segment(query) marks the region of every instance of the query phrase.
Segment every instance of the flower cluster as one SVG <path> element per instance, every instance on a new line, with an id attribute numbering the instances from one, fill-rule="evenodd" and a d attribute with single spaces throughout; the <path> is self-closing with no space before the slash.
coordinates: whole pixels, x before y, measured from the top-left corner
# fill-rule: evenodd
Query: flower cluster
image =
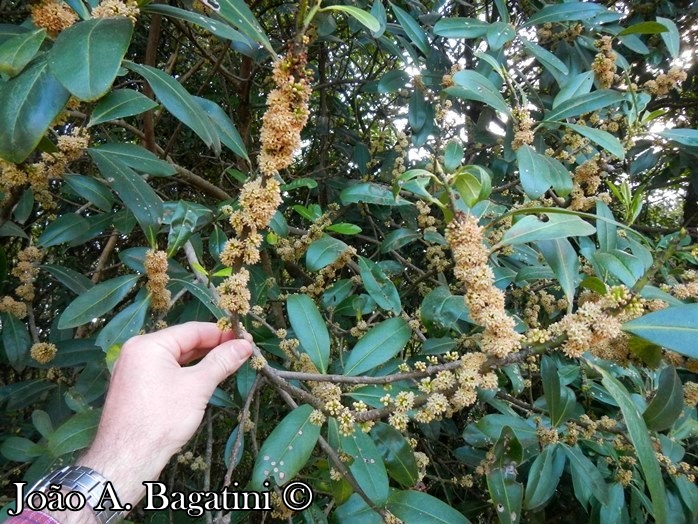
<path id="1" fill-rule="evenodd" d="M 446 239 L 451 249 L 455 263 L 454 273 L 457 279 L 465 284 L 465 300 L 473 321 L 485 328 L 480 343 L 480 347 L 484 353 L 500 358 L 519 350 L 522 336 L 514 330 L 516 321 L 508 315 L 505 306 L 505 298 L 503 292 L 494 286 L 494 274 L 488 264 L 489 252 L 482 242 L 483 232 L 475 217 L 469 214 L 459 213 L 446 228 Z"/>
<path id="2" fill-rule="evenodd" d="M 35 293 L 33 284 L 39 272 L 38 265 L 44 257 L 44 253 L 40 249 L 35 246 L 29 246 L 17 253 L 18 262 L 12 270 L 12 275 L 18 278 L 21 283 L 15 290 L 17 296 L 26 302 L 30 302 L 34 299 Z"/>
<path id="3" fill-rule="evenodd" d="M 148 279 L 146 287 L 150 295 L 151 300 L 150 304 L 153 311 L 164 313 L 170 308 L 171 297 L 171 293 L 166 287 L 169 281 L 169 277 L 167 273 L 168 266 L 167 255 L 164 251 L 158 250 L 149 250 L 146 254 L 144 264 Z"/>
<path id="4" fill-rule="evenodd" d="M 75 12 L 69 8 L 67 4 L 61 1 L 51 0 L 44 0 L 39 3 L 31 7 L 31 13 L 34 24 L 38 27 L 45 29 L 50 36 L 55 37 L 63 30 L 68 28 L 79 20 Z"/>
<path id="5" fill-rule="evenodd" d="M 123 17 L 127 17 L 135 24 L 140 11 L 139 12 L 138 3 L 134 0 L 126 0 L 125 2 L 121 0 L 103 0 L 98 6 L 93 9 L 91 14 L 93 18 Z"/>
<path id="6" fill-rule="evenodd" d="M 515 128 L 514 137 L 512 143 L 512 149 L 515 150 L 519 149 L 522 145 L 530 145 L 533 141 L 534 137 L 533 126 L 535 122 L 527 109 L 521 108 L 516 108 L 511 112 L 514 119 Z"/>
<path id="7" fill-rule="evenodd" d="M 24 302 L 20 302 L 16 300 L 9 296 L 3 296 L 0 300 L 0 313 L 6 313 L 10 314 L 19 319 L 24 318 L 27 314 L 27 306 Z"/>
<path id="8" fill-rule="evenodd" d="M 40 342 L 32 345 L 30 350 L 30 354 L 33 359 L 40 364 L 46 364 L 50 362 L 54 359 L 57 352 L 57 348 L 54 344 L 45 342 Z"/>
<path id="9" fill-rule="evenodd" d="M 612 36 L 605 35 L 595 42 L 595 45 L 599 50 L 592 64 L 592 69 L 595 73 L 595 77 L 600 87 L 604 89 L 610 88 L 613 83 L 616 67 L 616 60 L 617 56 L 612 47 Z"/>
<path id="10" fill-rule="evenodd" d="M 661 73 L 654 79 L 649 80 L 642 86 L 651 94 L 657 96 L 665 96 L 673 89 L 678 89 L 683 82 L 687 79 L 687 72 L 677 67 L 671 67 L 667 73 Z"/>

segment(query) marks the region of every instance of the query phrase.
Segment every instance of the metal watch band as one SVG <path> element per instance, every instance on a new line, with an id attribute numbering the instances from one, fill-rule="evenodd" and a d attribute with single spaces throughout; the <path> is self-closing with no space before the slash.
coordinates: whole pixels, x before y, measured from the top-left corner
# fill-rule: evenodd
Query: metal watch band
<path id="1" fill-rule="evenodd" d="M 112 510 L 109 506 L 111 501 L 106 500 L 101 511 L 95 509 L 103 494 L 108 481 L 99 473 L 85 466 L 76 466 L 70 465 L 53 472 L 38 481 L 30 491 L 41 491 L 46 492 L 50 486 L 59 484 L 68 491 L 78 491 L 85 496 L 87 504 L 93 511 L 99 524 L 114 524 L 123 518 L 122 512 Z"/>

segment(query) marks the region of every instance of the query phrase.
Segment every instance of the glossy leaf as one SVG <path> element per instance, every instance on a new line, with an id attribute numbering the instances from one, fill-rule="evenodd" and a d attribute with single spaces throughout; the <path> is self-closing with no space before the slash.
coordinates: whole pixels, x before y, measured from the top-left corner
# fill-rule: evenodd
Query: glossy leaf
<path id="1" fill-rule="evenodd" d="M 555 108 L 563 102 L 570 100 L 582 95 L 588 94 L 593 85 L 594 79 L 594 75 L 593 71 L 587 71 L 570 77 L 567 80 L 554 98 L 552 107 Z"/>
<path id="2" fill-rule="evenodd" d="M 346 524 L 359 522 L 362 524 L 383 524 L 383 520 L 380 515 L 371 508 L 358 493 L 354 493 L 332 513 L 338 524 Z"/>
<path id="3" fill-rule="evenodd" d="M 16 369 L 20 369 L 28 356 L 32 342 L 27 328 L 23 322 L 9 313 L 1 312 L 0 317 L 2 321 L 2 343 L 6 357 L 11 366 Z"/>
<path id="4" fill-rule="evenodd" d="M 684 406 L 683 397 L 683 389 L 682 384 L 674 367 L 672 366 L 667 366 L 661 372 L 659 376 L 656 394 L 649 403 L 642 416 L 649 429 L 657 431 L 664 431 L 671 427 L 681 414 Z"/>
<path id="5" fill-rule="evenodd" d="M 370 499 L 377 505 L 382 505 L 387 501 L 389 493 L 389 478 L 382 457 L 371 437 L 356 427 L 352 434 L 347 436 L 338 434 L 339 449 L 350 458 L 348 467 L 358 484 Z M 331 434 L 335 432 L 337 424 L 335 420 L 331 418 Z"/>
<path id="6" fill-rule="evenodd" d="M 533 25 L 540 25 L 549 23 L 575 21 L 578 20 L 585 21 L 607 10 L 602 5 L 586 2 L 570 2 L 568 3 L 546 5 L 536 13 L 532 15 L 524 25 L 526 27 Z"/>
<path id="7" fill-rule="evenodd" d="M 292 480 L 295 476 L 306 464 L 315 446 L 319 436 L 321 427 L 310 422 L 310 417 L 314 409 L 311 405 L 301 405 L 283 418 L 265 440 L 260 449 L 252 473 L 251 486 L 254 491 L 264 491 L 263 482 L 267 479 L 273 477 L 277 485 L 281 486 Z"/>
<path id="8" fill-rule="evenodd" d="M 88 127 L 130 116 L 137 115 L 155 108 L 158 104 L 144 95 L 131 89 L 123 88 L 111 92 L 99 100 L 92 111 Z"/>
<path id="9" fill-rule="evenodd" d="M 541 453 L 536 457 L 529 470 L 525 491 L 524 504 L 524 509 L 531 511 L 535 511 L 543 508 L 550 499 L 554 496 L 562 474 L 564 470 L 565 460 L 564 455 L 555 444 L 545 447 Z"/>
<path id="10" fill-rule="evenodd" d="M 546 115 L 545 121 L 560 121 L 566 118 L 578 116 L 584 113 L 592 112 L 607 107 L 617 105 L 625 99 L 625 95 L 616 91 L 606 89 L 598 90 L 572 98 L 562 102 L 549 112 Z"/>
<path id="11" fill-rule="evenodd" d="M 353 376 L 368 372 L 388 361 L 404 348 L 411 336 L 411 329 L 405 320 L 400 317 L 396 317 L 385 320 L 371 329 L 361 338 L 350 352 L 345 360 L 344 369 L 344 375 Z"/>
<path id="12" fill-rule="evenodd" d="M 344 5 L 331 5 L 324 8 L 323 10 L 339 11 L 352 17 L 367 28 L 370 32 L 378 32 L 381 28 L 380 22 L 371 14 L 357 7 Z"/>
<path id="13" fill-rule="evenodd" d="M 559 379 L 557 366 L 553 360 L 547 356 L 543 356 L 541 364 L 541 375 L 546 403 L 547 408 L 550 418 L 551 424 L 556 427 L 565 422 L 571 416 L 576 404 L 575 395 L 571 389 L 561 384 Z"/>
<path id="14" fill-rule="evenodd" d="M 594 143 L 610 152 L 621 160 L 625 159 L 625 150 L 619 139 L 614 136 L 610 133 L 602 130 L 576 124 L 566 123 L 562 123 L 567 127 L 572 129 L 579 134 L 587 138 Z"/>
<path id="15" fill-rule="evenodd" d="M 138 300 L 126 307 L 117 314 L 104 326 L 95 340 L 95 344 L 106 351 L 114 345 L 120 345 L 130 338 L 138 334 L 143 327 L 150 302 L 148 296 Z"/>
<path id="16" fill-rule="evenodd" d="M 681 37 L 678 28 L 673 20 L 663 17 L 657 16 L 656 21 L 665 27 L 667 31 L 660 34 L 669 52 L 674 59 L 678 58 L 680 53 Z"/>
<path id="17" fill-rule="evenodd" d="M 534 242 L 542 240 L 551 240 L 575 236 L 587 236 L 592 234 L 597 230 L 579 217 L 574 215 L 551 213 L 545 213 L 546 220 L 542 220 L 536 216 L 532 215 L 527 215 L 513 225 L 504 235 L 500 244 L 508 245 L 521 244 L 529 242 Z"/>
<path id="18" fill-rule="evenodd" d="M 343 190 L 340 195 L 343 205 L 347 205 L 352 203 L 363 202 L 369 204 L 385 205 L 392 206 L 398 203 L 391 190 L 385 186 L 368 182 L 353 185 Z"/>
<path id="19" fill-rule="evenodd" d="M 536 58 L 540 64 L 553 74 L 557 74 L 565 76 L 569 74 L 569 70 L 566 64 L 555 55 L 546 49 L 536 44 L 525 39 L 521 40 L 527 52 Z"/>
<path id="20" fill-rule="evenodd" d="M 527 196 L 534 199 L 540 197 L 551 187 L 552 183 L 550 176 L 550 167 L 545 157 L 537 152 L 529 145 L 522 145 L 516 152 L 516 156 L 519 169 L 519 175 L 522 186 Z"/>
<path id="21" fill-rule="evenodd" d="M 41 29 L 32 32 L 22 33 L 7 40 L 0 45 L 0 76 L 4 81 L 17 75 L 25 68 L 38 52 L 46 36 L 46 31 Z"/>
<path id="22" fill-rule="evenodd" d="M 176 173 L 175 167 L 166 161 L 161 159 L 146 149 L 135 144 L 113 142 L 109 143 L 101 144 L 97 150 L 102 154 L 107 154 L 114 159 L 139 172 L 154 176 L 170 176 Z"/>
<path id="23" fill-rule="evenodd" d="M 185 10 L 169 5 L 156 3 L 152 3 L 146 6 L 144 10 L 151 13 L 155 13 L 186 21 L 196 25 L 219 37 L 227 40 L 240 42 L 245 44 L 249 43 L 248 37 L 231 27 L 227 24 L 222 22 L 195 12 Z"/>
<path id="24" fill-rule="evenodd" d="M 577 283 L 579 279 L 580 265 L 577 253 L 569 240 L 565 238 L 560 239 L 546 240 L 542 240 L 535 242 L 538 248 L 553 271 L 564 293 L 570 309 L 573 303 Z"/>
<path id="25" fill-rule="evenodd" d="M 698 129 L 677 128 L 673 129 L 668 129 L 660 132 L 659 135 L 667 139 L 686 146 L 694 147 L 698 147 Z"/>
<path id="26" fill-rule="evenodd" d="M 669 31 L 667 27 L 661 23 L 650 21 L 644 21 L 632 25 L 626 28 L 619 32 L 616 36 L 621 36 L 635 34 L 657 34 Z"/>
<path id="27" fill-rule="evenodd" d="M 0 94 L 0 130 L 0 158 L 16 163 L 23 162 L 40 142 L 49 126 L 63 109 L 71 95 L 49 71 L 44 57 L 36 60 L 20 74 L 3 84 Z"/>
<path id="28" fill-rule="evenodd" d="M 289 321 L 302 350 L 307 354 L 320 373 L 325 373 L 329 362 L 330 348 L 330 338 L 325 319 L 321 315 L 314 301 L 306 295 L 295 294 L 289 296 L 287 300 L 287 306 Z"/>
<path id="29" fill-rule="evenodd" d="M 523 487 L 520 482 L 516 482 L 516 474 L 511 472 L 507 469 L 498 467 L 491 470 L 487 475 L 487 484 L 490 497 L 496 509 L 496 514 L 501 524 L 514 524 L 520 521 L 523 496 Z"/>
<path id="30" fill-rule="evenodd" d="M 419 50 L 425 55 L 429 54 L 430 45 L 426 34 L 417 21 L 406 11 L 392 3 L 390 3 L 393 12 L 398 22 L 405 32 L 412 43 L 416 45 Z"/>
<path id="31" fill-rule="evenodd" d="M 8 460 L 20 462 L 30 462 L 35 458 L 41 456 L 45 451 L 45 447 L 26 438 L 14 436 L 9 436 L 5 438 L 0 446 L 0 454 Z"/>
<path id="32" fill-rule="evenodd" d="M 398 69 L 386 72 L 381 78 L 378 84 L 378 91 L 381 93 L 389 93 L 397 91 L 403 88 L 409 82 L 410 78 L 409 74 L 403 70 Z"/>
<path id="33" fill-rule="evenodd" d="M 240 426 L 238 425 L 232 431 L 227 440 L 224 452 L 224 462 L 227 468 L 231 467 L 232 455 L 235 444 L 238 438 Z M 238 465 L 242 458 L 244 453 L 244 431 L 240 437 L 240 443 L 235 457 L 235 461 L 232 463 L 234 468 Z"/>
<path id="34" fill-rule="evenodd" d="M 83 275 L 67 267 L 54 264 L 40 265 L 39 267 L 42 271 L 46 271 L 50 274 L 67 289 L 79 295 L 84 293 L 94 286 L 91 280 Z"/>
<path id="35" fill-rule="evenodd" d="M 170 230 L 168 236 L 168 245 L 167 254 L 169 258 L 174 255 L 202 225 L 209 223 L 214 219 L 213 212 L 205 206 L 184 200 L 179 200 L 176 204 L 170 220 Z"/>
<path id="36" fill-rule="evenodd" d="M 100 416 L 100 410 L 89 410 L 75 414 L 60 426 L 56 430 L 48 439 L 47 445 L 52 456 L 57 458 L 68 453 L 86 448 L 92 441 L 96 432 Z"/>
<path id="37" fill-rule="evenodd" d="M 318 271 L 334 262 L 348 249 L 348 245 L 340 240 L 328 235 L 324 235 L 309 246 L 305 256 L 306 266 L 310 271 Z"/>
<path id="38" fill-rule="evenodd" d="M 397 315 L 401 310 L 401 302 L 399 293 L 392 281 L 388 278 L 380 267 L 370 260 L 363 257 L 358 257 L 358 264 L 360 273 L 365 289 L 380 307 Z"/>
<path id="39" fill-rule="evenodd" d="M 418 479 L 418 468 L 413 450 L 403 434 L 398 431 L 388 424 L 383 422 L 377 422 L 371 430 L 370 434 L 374 441 L 378 450 L 381 455 L 386 467 L 388 475 L 394 480 L 404 487 L 410 487 L 415 485 Z"/>
<path id="40" fill-rule="evenodd" d="M 623 385 L 605 369 L 590 362 L 590 366 L 601 375 L 603 385 L 619 405 L 625 421 L 628 435 L 636 454 L 648 489 L 652 499 L 653 516 L 656 522 L 667 522 L 668 503 L 661 469 L 656 457 L 649 431 L 644 421 L 630 395 Z"/>
<path id="41" fill-rule="evenodd" d="M 457 39 L 462 38 L 471 39 L 483 37 L 487 34 L 490 24 L 484 21 L 472 18 L 452 17 L 446 17 L 438 20 L 434 26 L 434 34 L 444 37 Z"/>
<path id="42" fill-rule="evenodd" d="M 594 464 L 582 451 L 578 444 L 571 447 L 563 444 L 562 447 L 569 461 L 572 474 L 586 489 L 590 489 L 593 496 L 603 504 L 608 504 L 608 487 L 599 470 Z M 575 491 L 578 499 L 580 499 L 579 494 Z"/>
<path id="43" fill-rule="evenodd" d="M 138 275 L 124 275 L 106 281 L 96 285 L 89 290 L 72 301 L 61 314 L 58 324 L 59 329 L 65 329 L 82 325 L 109 312 L 115 307 L 128 295 L 135 285 L 139 277 Z"/>
<path id="44" fill-rule="evenodd" d="M 149 84 L 157 97 L 166 109 L 184 124 L 189 127 L 202 139 L 204 143 L 218 153 L 220 152 L 220 140 L 217 133 L 212 130 L 210 120 L 206 115 L 202 113 L 201 108 L 196 101 L 181 84 L 171 76 L 160 70 L 150 66 L 137 64 L 126 60 L 125 64 L 128 68 L 142 76 Z"/>
<path id="45" fill-rule="evenodd" d="M 146 181 L 118 158 L 106 151 L 99 149 L 90 148 L 88 152 L 102 174 L 120 198 L 124 204 L 133 214 L 152 245 L 155 241 L 155 237 L 162 221 L 163 204 L 160 198 Z"/>
<path id="46" fill-rule="evenodd" d="M 457 86 L 447 88 L 446 92 L 451 95 L 460 98 L 482 102 L 503 113 L 509 114 L 509 107 L 500 92 L 489 79 L 473 70 L 464 70 L 453 75 L 453 80 Z"/>
<path id="47" fill-rule="evenodd" d="M 70 188 L 81 197 L 88 202 L 90 202 L 103 211 L 111 211 L 113 205 L 115 200 L 110 190 L 106 185 L 91 177 L 80 175 L 71 174 L 69 175 L 64 175 L 63 179 Z"/>
<path id="48" fill-rule="evenodd" d="M 397 491 L 392 494 L 388 500 L 386 507 L 393 514 L 405 523 L 434 524 L 469 524 L 470 522 L 467 518 L 455 509 L 441 500 L 431 495 L 418 491 L 406 490 L 404 491 Z"/>
<path id="49" fill-rule="evenodd" d="M 386 253 L 394 250 L 398 250 L 402 247 L 421 238 L 421 234 L 415 230 L 405 229 L 398 229 L 388 234 L 381 243 L 381 253 Z"/>
<path id="50" fill-rule="evenodd" d="M 45 248 L 69 242 L 80 237 L 84 233 L 87 226 L 87 220 L 78 214 L 67 213 L 60 216 L 46 228 L 37 241 L 39 245 Z"/>
<path id="51" fill-rule="evenodd" d="M 229 315 L 217 305 L 217 302 L 210 289 L 209 289 L 199 282 L 186 280 L 179 278 L 171 278 L 171 283 L 179 285 L 183 287 L 193 295 L 213 314 L 216 319 L 224 318 Z"/>
<path id="52" fill-rule="evenodd" d="M 58 36 L 49 54 L 48 61 L 50 71 L 72 95 L 81 100 L 90 101 L 100 98 L 111 88 L 125 54 L 129 46 L 134 25 L 127 17 L 110 17 L 108 18 L 95 18 L 77 23 L 61 32 Z"/>
<path id="53" fill-rule="evenodd" d="M 218 0 L 220 8 L 217 13 L 229 23 L 234 26 L 247 36 L 262 46 L 273 56 L 275 55 L 274 49 L 261 26 L 246 3 L 242 0 Z"/>
<path id="54" fill-rule="evenodd" d="M 198 97 L 192 97 L 195 101 L 210 119 L 216 131 L 221 142 L 234 153 L 244 159 L 250 161 L 243 141 L 231 119 L 221 107 L 214 102 L 204 98 Z"/>

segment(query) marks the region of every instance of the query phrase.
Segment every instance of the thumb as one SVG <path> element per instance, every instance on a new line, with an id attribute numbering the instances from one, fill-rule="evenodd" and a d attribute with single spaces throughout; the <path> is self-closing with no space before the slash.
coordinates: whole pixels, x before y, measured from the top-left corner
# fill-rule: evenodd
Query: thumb
<path id="1" fill-rule="evenodd" d="M 212 350 L 197 364 L 193 366 L 199 374 L 203 376 L 205 381 L 210 383 L 212 391 L 221 382 L 226 378 L 234 373 L 249 357 L 252 353 L 252 345 L 248 340 L 242 339 L 235 339 L 221 344 Z"/>

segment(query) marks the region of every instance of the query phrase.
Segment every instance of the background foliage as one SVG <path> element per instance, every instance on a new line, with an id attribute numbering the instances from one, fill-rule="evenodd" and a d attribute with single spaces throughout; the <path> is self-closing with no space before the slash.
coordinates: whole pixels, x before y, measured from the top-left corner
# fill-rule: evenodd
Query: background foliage
<path id="1" fill-rule="evenodd" d="M 162 474 L 175 490 L 216 489 L 233 479 L 256 490 L 270 473 L 277 486 L 299 477 L 316 489 L 314 506 L 295 516 L 277 504 L 273 517 L 298 522 L 398 522 L 695 522 L 698 518 L 696 477 L 698 282 L 695 242 L 698 207 L 696 106 L 695 11 L 683 2 L 562 3 L 479 1 L 317 3 L 227 0 L 180 3 L 2 1 L 0 30 L 1 310 L 0 477 L 8 501 L 12 481 L 36 479 L 88 445 L 96 427 L 111 365 L 129 336 L 192 320 L 242 321 L 258 343 L 257 357 L 215 392 L 202 430 Z M 289 67 L 290 121 L 304 128 L 295 153 L 260 128 L 275 111 L 266 98 L 281 85 L 271 66 Z M 262 188 L 279 183 L 282 201 L 265 230 L 236 229 L 233 217 L 260 211 L 241 197 L 261 180 Z M 184 515 L 133 512 L 138 522 L 192 521 Z M 258 155 L 277 155 L 286 147 L 289 160 L 276 174 Z M 232 317 L 219 293 L 245 298 Z M 247 257 L 229 255 L 235 240 L 246 243 Z M 232 521 L 260 521 L 268 516 L 234 513 Z M 227 520 L 228 516 L 212 513 L 200 520 Z M 273 459 L 285 467 L 269 471 Z"/>

